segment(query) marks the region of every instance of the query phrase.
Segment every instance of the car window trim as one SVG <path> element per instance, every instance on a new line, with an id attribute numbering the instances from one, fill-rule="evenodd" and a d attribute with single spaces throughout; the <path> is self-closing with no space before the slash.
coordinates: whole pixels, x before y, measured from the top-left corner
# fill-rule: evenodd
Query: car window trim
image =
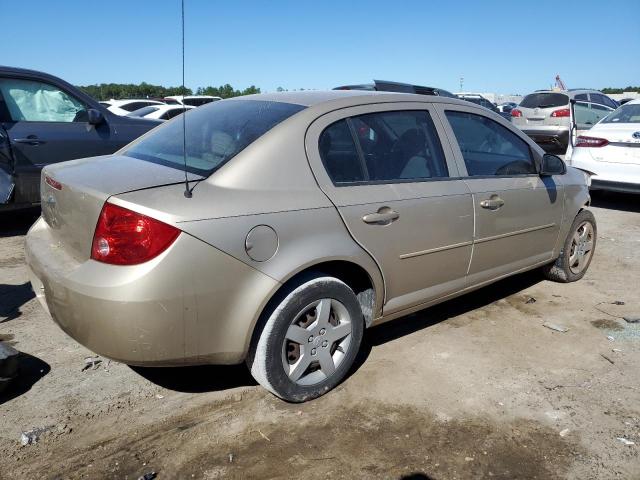
<path id="1" fill-rule="evenodd" d="M 338 188 L 348 186 L 362 186 L 413 183 L 423 183 L 433 181 L 459 180 L 463 177 L 452 177 L 448 174 L 450 169 L 446 159 L 446 155 L 442 140 L 439 135 L 435 123 L 436 116 L 427 108 L 417 108 L 413 109 L 404 109 L 373 111 L 365 114 L 351 115 L 342 119 L 346 121 L 360 161 L 361 167 L 367 180 L 356 182 L 335 182 L 329 173 L 321 154 L 320 156 L 323 166 L 328 176 L 334 187 Z M 415 178 L 405 179 L 375 180 L 370 180 L 365 157 L 351 120 L 354 117 L 365 115 L 404 112 L 409 112 L 418 111 L 427 113 L 434 125 L 435 132 L 439 142 L 443 155 L 444 164 L 447 170 L 448 175 L 445 177 L 435 177 L 419 179 Z M 339 122 L 339 120 L 324 127 L 323 132 L 332 125 Z"/>

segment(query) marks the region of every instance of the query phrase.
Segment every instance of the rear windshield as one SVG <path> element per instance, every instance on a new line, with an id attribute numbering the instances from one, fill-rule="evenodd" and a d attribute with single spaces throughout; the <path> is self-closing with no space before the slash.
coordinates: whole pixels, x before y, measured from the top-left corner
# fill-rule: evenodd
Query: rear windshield
<path id="1" fill-rule="evenodd" d="M 627 104 L 620 107 L 602 120 L 602 123 L 640 123 L 640 104 Z"/>
<path id="2" fill-rule="evenodd" d="M 182 102 L 184 105 L 195 106 L 200 106 L 209 103 L 213 102 L 215 99 L 211 98 L 184 98 Z"/>
<path id="3" fill-rule="evenodd" d="M 569 103 L 569 98 L 567 95 L 559 93 L 534 93 L 529 95 L 528 95 L 521 101 L 520 106 L 526 108 L 548 108 L 564 106 Z"/>
<path id="4" fill-rule="evenodd" d="M 153 106 L 147 106 L 133 111 L 126 115 L 128 116 L 137 117 L 142 117 L 149 114 L 159 110 L 159 107 Z"/>
<path id="5" fill-rule="evenodd" d="M 204 176 L 209 175 L 279 123 L 306 107 L 298 105 L 278 102 L 253 100 L 231 100 L 213 102 L 198 108 L 192 109 L 159 127 L 127 147 L 119 153 L 127 156 L 180 169 L 185 169 L 183 141 L 186 146 L 186 170 Z M 183 118 L 187 136 L 183 138 Z"/>

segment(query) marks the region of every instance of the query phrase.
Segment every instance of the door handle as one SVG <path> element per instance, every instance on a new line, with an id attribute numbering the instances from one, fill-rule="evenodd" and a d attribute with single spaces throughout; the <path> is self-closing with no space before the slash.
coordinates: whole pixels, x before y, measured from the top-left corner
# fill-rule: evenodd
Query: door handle
<path id="1" fill-rule="evenodd" d="M 399 218 L 399 213 L 395 211 L 388 207 L 382 207 L 375 213 L 370 213 L 363 216 L 362 219 L 365 223 L 372 224 L 383 225 L 387 225 Z"/>
<path id="2" fill-rule="evenodd" d="M 45 141 L 39 139 L 35 136 L 28 136 L 30 137 L 23 138 L 19 138 L 12 140 L 16 143 L 19 143 L 33 145 L 38 145 L 46 143 Z"/>
<path id="3" fill-rule="evenodd" d="M 495 195 L 493 195 L 490 199 L 486 199 L 481 201 L 480 204 L 481 207 L 487 209 L 492 210 L 496 210 L 500 208 L 504 205 L 505 202 L 499 196 Z"/>

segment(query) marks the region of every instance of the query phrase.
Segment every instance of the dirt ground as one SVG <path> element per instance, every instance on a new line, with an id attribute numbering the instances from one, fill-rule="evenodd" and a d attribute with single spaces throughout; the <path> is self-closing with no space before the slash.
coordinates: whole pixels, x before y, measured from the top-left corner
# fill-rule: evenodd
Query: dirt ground
<path id="1" fill-rule="evenodd" d="M 640 479 L 640 324 L 625 323 L 621 316 L 640 316 L 640 197 L 608 194 L 593 199 L 599 234 L 595 257 L 586 278 L 575 284 L 554 284 L 533 273 L 517 276 L 463 297 L 368 331 L 360 360 L 352 375 L 334 391 L 303 406 L 284 403 L 254 384 L 244 366 L 171 369 L 138 369 L 105 361 L 82 372 L 89 351 L 72 341 L 49 319 L 32 294 L 24 265 L 23 240 L 34 214 L 7 215 L 0 219 L 0 338 L 22 351 L 22 379 L 0 398 L 0 478 L 104 478 L 135 479 L 146 473 L 157 472 L 157 478 L 268 478 L 555 479 Z M 21 446 L 21 432 L 36 428 L 45 429 L 36 444 Z M 545 321 L 569 328 L 563 333 L 543 327 Z"/>

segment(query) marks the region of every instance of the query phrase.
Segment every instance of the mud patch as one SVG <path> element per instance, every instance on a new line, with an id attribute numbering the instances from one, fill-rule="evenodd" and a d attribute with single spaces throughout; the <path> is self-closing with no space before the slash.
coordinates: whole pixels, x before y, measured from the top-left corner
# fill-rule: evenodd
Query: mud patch
<path id="1" fill-rule="evenodd" d="M 578 452 L 552 429 L 530 420 L 493 423 L 482 417 L 461 418 L 444 422 L 436 419 L 430 412 L 414 408 L 381 404 L 341 405 L 335 398 L 330 401 L 322 400 L 305 405 L 289 405 L 270 399 L 258 403 L 262 412 L 256 412 L 256 403 L 245 403 L 222 407 L 208 413 L 199 410 L 135 433 L 125 431 L 100 443 L 99 454 L 96 454 L 97 443 L 75 442 L 83 446 L 83 452 L 69 451 L 65 465 L 48 466 L 46 471 L 65 478 L 74 478 L 101 472 L 104 478 L 137 477 L 144 469 L 156 471 L 165 478 L 217 478 L 221 473 L 227 478 L 328 478 L 399 478 L 411 475 L 423 475 L 416 478 L 490 478 L 500 479 L 535 478 L 544 479 L 563 478 Z M 238 419 L 247 417 L 260 420 L 238 423 Z M 32 473 L 42 472 L 42 465 Z"/>
<path id="2" fill-rule="evenodd" d="M 625 326 L 620 325 L 617 321 L 610 319 L 598 319 L 590 322 L 593 327 L 604 330 L 619 331 L 623 331 Z"/>

